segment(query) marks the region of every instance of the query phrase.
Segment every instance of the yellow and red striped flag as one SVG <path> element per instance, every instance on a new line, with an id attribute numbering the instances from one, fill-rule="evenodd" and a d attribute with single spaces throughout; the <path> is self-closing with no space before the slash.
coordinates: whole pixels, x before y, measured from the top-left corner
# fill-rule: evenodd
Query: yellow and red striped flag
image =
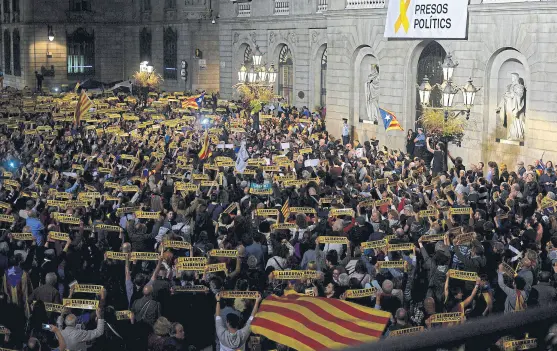
<path id="1" fill-rule="evenodd" d="M 251 325 L 252 331 L 278 343 L 282 344 L 300 351 L 307 351 L 343 348 L 377 340 L 380 338 L 391 316 L 390 313 L 341 300 L 294 295 L 279 297 L 272 295 L 264 300 Z"/>
<path id="2" fill-rule="evenodd" d="M 287 199 L 283 205 L 281 209 L 281 211 L 284 217 L 284 221 L 285 223 L 288 217 L 289 217 L 290 213 L 289 199 Z"/>
<path id="3" fill-rule="evenodd" d="M 77 104 L 76 103 L 76 108 L 74 114 L 74 125 L 79 125 L 82 116 L 87 113 L 90 108 L 91 108 L 93 104 L 92 102 L 87 95 L 83 89 L 80 96 L 80 97 Z"/>
<path id="4" fill-rule="evenodd" d="M 204 137 L 204 141 L 201 149 L 198 155 L 200 160 L 203 160 L 209 157 L 210 156 L 209 143 L 209 137 L 207 129 Z"/>

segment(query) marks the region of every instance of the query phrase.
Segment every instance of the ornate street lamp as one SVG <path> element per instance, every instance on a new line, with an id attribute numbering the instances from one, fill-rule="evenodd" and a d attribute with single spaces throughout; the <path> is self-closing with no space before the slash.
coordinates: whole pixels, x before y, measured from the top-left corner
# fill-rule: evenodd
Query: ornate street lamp
<path id="1" fill-rule="evenodd" d="M 430 84 L 427 75 L 425 75 L 422 81 L 422 83 L 419 87 L 419 92 L 420 102 L 423 106 L 427 106 L 429 103 L 430 96 L 433 89 Z"/>
<path id="2" fill-rule="evenodd" d="M 253 64 L 256 66 L 260 66 L 262 61 L 262 56 L 263 56 L 260 51 L 258 46 L 256 44 L 256 49 L 254 54 L 253 55 Z"/>
<path id="3" fill-rule="evenodd" d="M 452 78 L 454 70 L 458 65 L 458 63 L 454 63 L 452 59 L 452 54 L 449 52 L 446 57 L 443 64 L 443 69 L 444 81 L 450 81 Z"/>
<path id="4" fill-rule="evenodd" d="M 277 77 L 277 73 L 275 69 L 274 64 L 271 64 L 271 66 L 268 71 L 269 84 L 273 85 L 275 82 Z"/>
<path id="5" fill-rule="evenodd" d="M 54 35 L 53 29 L 51 25 L 48 25 L 48 39 L 50 42 L 54 41 L 55 36 Z"/>
<path id="6" fill-rule="evenodd" d="M 468 107 L 467 118 L 468 120 L 469 116 L 470 109 L 474 104 L 475 97 L 476 93 L 482 88 L 477 88 L 473 85 L 472 80 L 472 78 L 470 77 L 467 84 L 461 89 L 463 94 L 464 105 Z"/>
<path id="7" fill-rule="evenodd" d="M 239 82 L 245 83 L 247 76 L 247 69 L 245 65 L 246 64 L 242 64 L 242 65 L 238 73 L 238 78 Z"/>

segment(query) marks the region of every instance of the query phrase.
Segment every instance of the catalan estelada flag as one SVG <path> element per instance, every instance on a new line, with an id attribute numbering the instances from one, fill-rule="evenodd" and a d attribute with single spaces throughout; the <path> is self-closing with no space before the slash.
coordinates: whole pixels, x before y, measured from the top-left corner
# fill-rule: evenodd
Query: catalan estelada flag
<path id="1" fill-rule="evenodd" d="M 82 91 L 78 101 L 74 114 L 74 125 L 78 125 L 80 121 L 82 116 L 91 108 L 93 104 L 92 102 L 87 95 L 83 89 Z"/>
<path id="2" fill-rule="evenodd" d="M 396 118 L 396 116 L 391 112 L 390 111 L 379 108 L 380 115 L 384 125 L 385 130 L 387 131 L 394 130 L 398 130 L 403 131 L 403 129 Z"/>
<path id="3" fill-rule="evenodd" d="M 206 131 L 205 134 L 203 144 L 201 149 L 198 155 L 200 160 L 203 160 L 209 157 L 210 156 L 209 143 L 209 138 L 208 131 Z"/>
<path id="4" fill-rule="evenodd" d="M 284 217 L 284 218 L 285 223 L 288 217 L 289 217 L 290 213 L 289 199 L 287 199 L 283 205 L 281 209 L 281 211 Z"/>
<path id="5" fill-rule="evenodd" d="M 391 316 L 390 313 L 341 300 L 297 295 L 293 294 L 284 297 L 270 296 L 263 301 L 251 325 L 253 333 L 263 335 L 269 339 L 300 351 L 322 350 L 343 348 L 377 340 L 380 338 Z"/>
<path id="6" fill-rule="evenodd" d="M 202 104 L 205 93 L 200 94 L 200 95 L 187 98 L 182 102 L 182 108 L 189 108 L 200 109 Z"/>

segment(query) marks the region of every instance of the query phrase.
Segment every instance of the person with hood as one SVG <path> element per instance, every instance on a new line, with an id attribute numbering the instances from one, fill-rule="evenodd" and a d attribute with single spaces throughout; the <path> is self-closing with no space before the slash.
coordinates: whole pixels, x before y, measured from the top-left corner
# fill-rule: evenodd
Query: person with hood
<path id="1" fill-rule="evenodd" d="M 261 299 L 262 299 L 259 293 L 254 306 L 250 317 L 246 322 L 245 326 L 241 329 L 238 329 L 240 320 L 238 316 L 230 312 L 226 317 L 226 327 L 223 326 L 220 314 L 220 302 L 221 296 L 219 292 L 216 296 L 216 302 L 215 323 L 217 336 L 220 344 L 217 349 L 221 351 L 239 350 L 243 351 L 245 350 L 245 346 L 251 331 L 251 323 L 258 309 Z"/>

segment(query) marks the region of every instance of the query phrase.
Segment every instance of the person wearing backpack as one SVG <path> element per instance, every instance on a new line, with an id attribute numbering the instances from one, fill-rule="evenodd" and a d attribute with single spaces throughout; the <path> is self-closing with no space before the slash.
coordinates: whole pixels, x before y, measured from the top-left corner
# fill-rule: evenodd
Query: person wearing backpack
<path id="1" fill-rule="evenodd" d="M 503 276 L 504 269 L 501 263 L 498 270 L 498 285 L 503 291 L 507 295 L 505 303 L 505 308 L 504 313 L 508 313 L 521 311 L 526 309 L 526 302 L 528 298 L 528 295 L 525 290 L 526 286 L 526 281 L 520 276 L 514 277 L 513 288 L 509 287 L 505 284 Z"/>

